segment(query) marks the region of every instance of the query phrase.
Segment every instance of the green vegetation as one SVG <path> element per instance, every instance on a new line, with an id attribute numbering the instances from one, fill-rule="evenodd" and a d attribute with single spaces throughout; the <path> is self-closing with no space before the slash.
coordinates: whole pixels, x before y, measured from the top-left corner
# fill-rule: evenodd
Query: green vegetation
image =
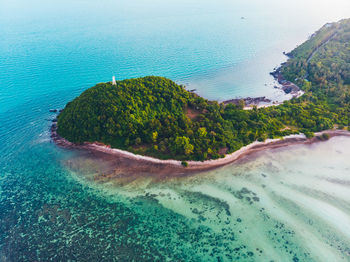
<path id="1" fill-rule="evenodd" d="M 305 92 L 302 97 L 285 102 L 279 106 L 248 110 L 243 110 L 243 105 L 230 104 L 226 105 L 204 99 L 186 90 L 169 79 L 154 76 L 118 81 L 116 87 L 109 83 L 101 83 L 87 90 L 67 105 L 63 112 L 58 117 L 58 134 L 70 141 L 77 143 L 97 141 L 136 153 L 154 156 L 163 159 L 172 158 L 182 160 L 183 166 L 187 164 L 186 160 L 202 160 L 219 158 L 257 140 L 262 141 L 268 138 L 274 138 L 302 132 L 308 137 L 314 137 L 313 132 L 332 128 L 336 124 L 344 128 L 349 126 L 350 108 L 350 19 L 326 25 L 312 36 L 309 40 L 290 53 L 291 58 L 282 67 L 281 71 L 285 78 L 298 84 Z"/>
<path id="2" fill-rule="evenodd" d="M 325 102 L 330 106 L 332 111 L 336 107 L 340 106 L 347 109 L 350 101 L 350 18 L 337 23 L 327 24 L 314 34 L 309 40 L 298 47 L 289 54 L 291 57 L 282 69 L 283 76 L 287 79 L 294 82 L 304 89 L 308 93 L 306 97 L 309 101 L 312 96 L 313 102 Z M 344 125 L 348 125 L 347 121 Z"/>
<path id="3" fill-rule="evenodd" d="M 328 140 L 329 139 L 329 135 L 327 133 L 323 133 L 321 136 L 321 139 L 324 140 Z"/>
<path id="4" fill-rule="evenodd" d="M 181 163 L 184 167 L 188 167 L 188 162 L 184 161 L 181 162 Z"/>

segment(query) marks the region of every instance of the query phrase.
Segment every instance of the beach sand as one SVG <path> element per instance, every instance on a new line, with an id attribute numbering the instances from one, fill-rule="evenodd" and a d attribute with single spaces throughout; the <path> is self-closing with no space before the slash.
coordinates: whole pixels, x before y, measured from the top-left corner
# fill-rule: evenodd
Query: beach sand
<path id="1" fill-rule="evenodd" d="M 54 127 L 52 130 L 52 139 L 57 145 L 66 148 L 76 150 L 92 159 L 99 160 L 109 164 L 104 166 L 103 176 L 107 178 L 118 177 L 125 175 L 125 174 L 150 175 L 158 177 L 170 177 L 183 175 L 197 173 L 213 169 L 232 163 L 253 153 L 265 150 L 299 144 L 309 144 L 322 141 L 319 137 L 323 134 L 328 134 L 330 138 L 336 136 L 350 136 L 350 131 L 334 129 L 315 133 L 315 137 L 308 139 L 302 134 L 288 136 L 278 139 L 268 139 L 263 142 L 254 142 L 232 153 L 227 155 L 223 158 L 213 160 L 199 161 L 188 161 L 188 167 L 182 166 L 181 161 L 175 160 L 163 160 L 141 155 L 137 155 L 127 151 L 108 147 L 100 143 L 85 143 L 80 145 L 76 145 L 58 136 Z"/>

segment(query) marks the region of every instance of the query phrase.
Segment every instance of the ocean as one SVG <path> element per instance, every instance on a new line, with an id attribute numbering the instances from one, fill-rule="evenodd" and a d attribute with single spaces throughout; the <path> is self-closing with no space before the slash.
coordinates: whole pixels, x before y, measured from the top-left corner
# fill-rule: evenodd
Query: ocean
<path id="1" fill-rule="evenodd" d="M 147 1 L 78 0 L 46 1 L 0 0 L 0 261 L 264 261 L 350 261 L 350 165 L 348 158 L 350 151 L 350 139 L 343 137 L 332 138 L 328 141 L 307 146 L 302 145 L 270 150 L 252 155 L 239 162 L 216 170 L 187 177 L 159 180 L 149 176 L 136 179 L 95 181 L 97 161 L 79 158 L 76 153 L 59 148 L 50 141 L 49 131 L 50 121 L 56 116 L 48 111 L 52 108 L 61 108 L 84 90 L 100 82 L 110 81 L 113 75 L 120 79 L 151 75 L 158 75 L 168 77 L 207 98 L 221 101 L 237 97 L 264 96 L 279 101 L 289 98 L 274 87 L 275 83 L 269 73 L 287 58 L 283 54 L 300 44 L 324 24 L 350 17 L 350 2 L 346 0 L 320 1 L 234 0 L 202 1 L 189 0 Z M 79 168 L 71 163 L 72 159 L 79 159 Z"/>

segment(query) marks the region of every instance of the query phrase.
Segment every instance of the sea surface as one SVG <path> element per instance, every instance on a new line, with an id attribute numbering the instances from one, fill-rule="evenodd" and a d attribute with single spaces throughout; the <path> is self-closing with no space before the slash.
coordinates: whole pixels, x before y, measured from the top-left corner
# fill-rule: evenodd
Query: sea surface
<path id="1" fill-rule="evenodd" d="M 152 0 L 148 1 L 76 0 L 47 1 L 0 0 L 0 261 L 264 261 L 350 261 L 350 138 L 336 137 L 328 141 L 307 146 L 294 146 L 257 153 L 239 162 L 216 170 L 187 177 L 159 180 L 151 176 L 130 180 L 96 180 L 95 168 L 100 164 L 90 159 L 80 160 L 80 168 L 72 168 L 71 161 L 79 154 L 56 147 L 50 140 L 49 133 L 50 120 L 56 116 L 49 112 L 49 108 L 61 108 L 84 90 L 99 82 L 110 81 L 113 75 L 120 79 L 150 75 L 166 76 L 208 98 L 220 101 L 236 97 L 263 96 L 280 101 L 288 98 L 276 88 L 269 72 L 287 59 L 282 52 L 291 50 L 324 24 L 350 17 L 350 0 L 285 0 L 216 0 Z"/>

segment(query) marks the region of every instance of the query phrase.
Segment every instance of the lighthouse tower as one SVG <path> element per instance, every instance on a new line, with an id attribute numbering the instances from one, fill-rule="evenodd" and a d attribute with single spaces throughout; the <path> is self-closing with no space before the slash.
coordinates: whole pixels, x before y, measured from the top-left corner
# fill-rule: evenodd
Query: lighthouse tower
<path id="1" fill-rule="evenodd" d="M 114 77 L 113 75 L 112 80 L 112 85 L 116 85 L 115 75 Z"/>

